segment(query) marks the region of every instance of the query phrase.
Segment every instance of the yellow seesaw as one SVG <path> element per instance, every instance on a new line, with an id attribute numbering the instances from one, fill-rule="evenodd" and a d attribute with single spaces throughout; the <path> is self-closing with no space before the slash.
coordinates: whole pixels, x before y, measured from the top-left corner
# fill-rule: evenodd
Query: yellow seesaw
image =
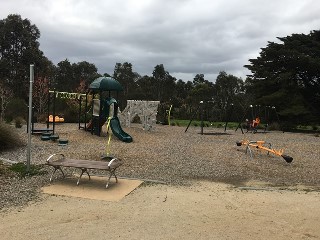
<path id="1" fill-rule="evenodd" d="M 252 149 L 250 148 L 255 148 L 262 151 L 266 151 L 268 153 L 266 154 L 272 153 L 276 155 L 281 156 L 287 163 L 291 163 L 293 160 L 293 158 L 287 155 L 285 155 L 283 154 L 284 150 L 282 149 L 276 150 L 272 148 L 271 143 L 269 143 L 265 141 L 257 141 L 241 140 L 243 141 L 238 141 L 236 142 L 237 146 L 240 146 L 245 145 L 246 147 L 246 153 L 249 151 L 251 158 L 253 157 L 252 154 Z"/>

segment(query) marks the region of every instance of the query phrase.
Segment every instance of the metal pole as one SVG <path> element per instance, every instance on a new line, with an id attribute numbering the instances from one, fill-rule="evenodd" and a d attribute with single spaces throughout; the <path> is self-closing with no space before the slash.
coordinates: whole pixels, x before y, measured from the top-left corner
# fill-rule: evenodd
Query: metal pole
<path id="1" fill-rule="evenodd" d="M 203 135 L 203 129 L 204 125 L 203 118 L 203 111 L 204 111 L 203 107 L 202 103 L 203 105 L 203 101 L 200 101 L 201 106 L 200 109 L 201 113 L 200 111 L 201 125 L 201 135 Z"/>
<path id="2" fill-rule="evenodd" d="M 229 121 L 231 117 L 231 115 L 233 111 L 233 106 L 234 106 L 232 102 L 230 105 L 231 107 L 228 113 L 228 109 L 227 107 L 226 116 L 226 121 L 225 125 L 224 132 L 226 132 L 227 126 Z"/>
<path id="3" fill-rule="evenodd" d="M 189 122 L 189 124 L 188 124 L 186 129 L 185 130 L 186 133 L 188 129 L 191 124 L 191 123 L 194 119 L 194 118 L 196 115 L 200 107 L 200 105 L 202 101 L 201 101 L 196 110 L 192 116 Z"/>
<path id="4" fill-rule="evenodd" d="M 28 129 L 31 129 L 31 125 L 32 111 L 32 92 L 34 77 L 34 66 L 32 63 L 30 66 L 30 78 L 29 95 L 29 106 Z M 31 152 L 31 131 L 28 131 L 28 140 L 27 157 L 27 172 L 31 171 L 30 170 L 30 166 Z"/>

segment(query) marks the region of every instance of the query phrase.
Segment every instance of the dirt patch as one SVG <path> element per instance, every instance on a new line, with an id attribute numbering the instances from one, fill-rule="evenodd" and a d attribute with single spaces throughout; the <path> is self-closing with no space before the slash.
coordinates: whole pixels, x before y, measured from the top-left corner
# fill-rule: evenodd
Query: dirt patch
<path id="1" fill-rule="evenodd" d="M 42 201 L 34 203 L 23 209 L 0 214 L 0 229 L 3 239 L 16 240 L 28 238 L 33 239 L 90 239 L 151 239 L 244 239 L 248 240 L 265 239 L 320 239 L 320 232 L 318 225 L 320 218 L 320 196 L 318 192 L 289 191 L 276 189 L 272 191 L 241 190 L 230 185 L 220 184 L 209 182 L 196 182 L 190 186 L 146 185 L 140 187 L 118 202 L 113 202 L 47 195 L 42 195 Z"/>

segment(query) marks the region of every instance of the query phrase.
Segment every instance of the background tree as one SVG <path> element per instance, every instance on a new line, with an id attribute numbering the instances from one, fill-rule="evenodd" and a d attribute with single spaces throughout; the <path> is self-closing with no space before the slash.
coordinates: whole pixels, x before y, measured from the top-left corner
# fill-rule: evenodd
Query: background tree
<path id="1" fill-rule="evenodd" d="M 7 17 L 6 19 L 0 20 L 0 78 L 6 86 L 10 88 L 14 94 L 16 98 L 20 98 L 26 100 L 28 94 L 29 70 L 30 63 L 36 64 L 38 74 L 40 75 L 47 70 L 46 65 L 49 61 L 43 56 L 43 52 L 39 50 L 39 44 L 38 40 L 40 36 L 40 30 L 27 19 L 22 19 L 20 15 L 12 14 Z"/>
<path id="2" fill-rule="evenodd" d="M 0 122 L 3 121 L 5 113 L 6 108 L 8 104 L 12 98 L 13 96 L 13 92 L 0 81 Z"/>
<path id="3" fill-rule="evenodd" d="M 260 52 L 260 56 L 255 59 L 249 59 L 250 65 L 245 65 L 253 74 L 247 78 L 246 84 L 248 93 L 255 95 L 256 103 L 266 105 L 276 106 L 281 116 L 289 121 L 297 123 L 308 122 L 310 123 L 319 121 L 320 117 L 320 84 L 319 80 L 320 76 L 320 31 L 313 31 L 308 34 L 293 34 L 290 36 L 279 38 L 280 43 L 271 42 Z"/>
<path id="4" fill-rule="evenodd" d="M 196 74 L 193 80 L 193 84 L 195 85 L 203 83 L 205 83 L 204 74 Z"/>
<path id="5" fill-rule="evenodd" d="M 58 91 L 60 91 L 71 92 L 72 90 L 77 84 L 76 85 L 77 80 L 75 80 L 74 75 L 74 73 L 72 65 L 67 58 L 65 60 L 58 63 L 57 65 L 55 78 L 54 82 L 51 87 L 53 87 Z M 79 81 L 81 80 L 79 79 L 78 79 Z"/>
<path id="6" fill-rule="evenodd" d="M 73 76 L 73 82 L 74 82 L 71 88 L 73 92 L 78 92 L 79 90 L 83 91 L 84 88 L 88 88 L 91 82 L 100 76 L 97 71 L 97 67 L 93 64 L 86 61 L 81 61 L 83 62 L 74 63 L 72 64 Z"/>
<path id="7" fill-rule="evenodd" d="M 39 77 L 35 79 L 33 86 L 33 104 L 36 109 L 38 114 L 43 114 L 46 112 L 47 108 L 49 92 L 49 81 L 47 78 L 43 78 Z"/>
<path id="8" fill-rule="evenodd" d="M 160 65 L 156 65 L 154 69 L 152 74 L 155 80 L 157 88 L 157 100 L 162 101 L 163 99 L 164 87 L 164 83 L 166 78 L 168 74 L 169 73 L 165 71 L 163 64 L 158 64 Z"/>
<path id="9" fill-rule="evenodd" d="M 120 108 L 124 108 L 128 99 L 131 99 L 132 94 L 133 90 L 135 87 L 135 79 L 136 75 L 133 71 L 131 63 L 126 62 L 122 64 L 120 63 L 116 63 L 113 76 L 122 86 L 124 90 L 124 91 L 119 93 L 120 103 Z"/>
<path id="10" fill-rule="evenodd" d="M 80 106 L 81 104 L 81 111 L 80 115 L 83 116 L 81 120 L 82 122 L 84 119 L 84 116 L 88 110 L 86 109 L 85 108 L 85 103 L 86 99 L 85 97 L 75 96 L 74 94 L 74 97 L 70 98 L 64 100 L 67 106 L 63 109 L 66 110 L 63 114 L 67 121 L 75 122 L 79 120 L 78 118 L 79 114 Z M 86 81 L 82 79 L 79 84 L 74 90 L 73 92 L 76 93 L 81 93 L 83 94 L 87 92 L 88 88 Z M 90 106 L 92 99 L 88 97 L 87 102 L 88 106 Z"/>
<path id="11" fill-rule="evenodd" d="M 205 103 L 201 105 L 204 111 L 204 116 L 203 114 L 204 119 L 208 119 L 211 111 L 208 107 L 207 103 L 212 100 L 213 94 L 213 88 L 214 84 L 204 79 L 204 74 L 196 74 L 196 75 L 193 80 L 191 89 L 189 89 L 189 93 L 186 102 L 190 107 L 190 116 L 187 118 L 190 118 L 194 111 L 198 109 L 201 100 Z M 199 110 L 198 114 L 198 118 L 200 118 L 200 114 L 201 112 Z"/>
<path id="12" fill-rule="evenodd" d="M 172 76 L 168 73 L 167 74 L 164 80 L 163 85 L 162 101 L 164 102 L 173 103 L 176 93 L 177 95 L 176 88 L 176 78 Z"/>
<path id="13" fill-rule="evenodd" d="M 194 106 L 195 105 L 198 105 L 200 101 L 211 101 L 213 96 L 213 83 L 203 79 L 204 76 L 205 75 L 201 74 L 203 77 L 201 78 L 202 80 L 199 81 L 199 78 L 196 78 L 200 75 L 199 74 L 197 74 L 193 82 L 193 87 L 190 92 L 190 96 L 192 97 Z"/>
<path id="14" fill-rule="evenodd" d="M 185 82 L 183 80 L 179 79 L 175 84 L 174 89 L 175 94 L 172 94 L 170 104 L 174 105 L 173 106 L 173 112 L 176 117 L 183 118 L 187 118 L 188 115 L 189 117 L 188 111 L 191 109 L 186 105 L 186 100 L 189 94 L 189 92 L 193 87 L 193 85 L 191 81 Z"/>
<path id="15" fill-rule="evenodd" d="M 102 75 L 98 74 L 96 66 L 94 64 L 84 61 L 76 63 L 70 63 L 68 59 L 66 59 L 57 64 L 55 78 L 51 87 L 55 87 L 59 91 L 71 92 L 75 92 L 79 85 L 79 84 L 83 84 L 88 87 L 91 82 L 95 79 Z"/>
<path id="16" fill-rule="evenodd" d="M 133 93 L 133 99 L 142 100 L 149 100 L 149 101 L 153 100 L 157 100 L 158 93 L 155 79 L 151 76 L 149 76 L 145 75 L 145 76 L 139 78 L 136 82 L 136 87 Z"/>
<path id="17" fill-rule="evenodd" d="M 239 106 L 239 102 L 235 100 L 240 100 L 240 99 L 236 97 L 243 91 L 243 84 L 244 84 L 242 79 L 226 73 L 227 72 L 221 71 L 217 77 L 216 81 L 214 85 L 213 96 L 214 105 L 215 105 L 216 114 L 218 114 L 220 119 L 224 120 L 226 113 L 227 109 L 232 105 L 230 104 L 235 104 Z M 236 105 L 235 108 L 236 110 Z"/>

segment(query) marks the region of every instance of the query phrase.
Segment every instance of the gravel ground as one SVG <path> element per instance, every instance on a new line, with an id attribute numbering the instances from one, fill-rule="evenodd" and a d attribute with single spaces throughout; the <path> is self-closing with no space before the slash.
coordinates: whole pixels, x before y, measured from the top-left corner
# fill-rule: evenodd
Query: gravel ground
<path id="1" fill-rule="evenodd" d="M 190 127 L 186 133 L 184 127 L 158 125 L 150 131 L 144 131 L 141 125 L 134 125 L 130 128 L 123 129 L 133 137 L 133 143 L 125 143 L 112 136 L 111 145 L 111 153 L 124 161 L 124 165 L 119 168 L 117 175 L 123 177 L 145 179 L 163 182 L 174 185 L 188 185 L 190 180 L 199 179 L 220 182 L 225 182 L 240 186 L 244 185 L 250 181 L 258 181 L 265 182 L 268 186 L 291 187 L 302 186 L 310 190 L 320 191 L 320 167 L 319 163 L 320 149 L 320 138 L 313 134 L 286 133 L 275 131 L 265 133 L 247 134 L 243 135 L 240 131 L 229 130 L 225 133 L 223 129 L 205 128 L 203 136 L 200 133 L 200 127 Z M 70 143 L 66 146 L 58 146 L 57 142 L 46 142 L 41 140 L 39 135 L 32 135 L 31 164 L 44 164 L 49 155 L 55 153 L 62 153 L 70 158 L 99 160 L 101 155 L 106 152 L 107 135 L 104 131 L 101 137 L 96 136 L 82 130 L 78 130 L 78 125 L 65 123 L 56 126 L 56 133 L 63 139 L 68 139 Z M 0 176 L 0 209 L 4 210 L 12 206 L 24 206 L 27 202 L 37 200 L 40 196 L 39 191 L 40 187 L 49 184 L 49 174 L 53 170 L 47 166 L 43 166 L 48 174 L 20 179 L 16 176 Z M 284 149 L 284 153 L 294 158 L 293 162 L 288 164 L 280 157 L 254 150 L 254 156 L 251 160 L 249 155 L 245 153 L 245 146 L 237 147 L 235 142 L 244 139 L 269 141 L 275 149 Z M 12 151 L 0 152 L 0 158 L 20 162 L 26 161 L 26 146 Z M 28 140 L 25 126 L 18 130 L 22 138 Z M 66 173 L 71 174 L 80 170 L 68 169 Z M 55 177 L 61 177 L 60 173 L 56 173 Z"/>

